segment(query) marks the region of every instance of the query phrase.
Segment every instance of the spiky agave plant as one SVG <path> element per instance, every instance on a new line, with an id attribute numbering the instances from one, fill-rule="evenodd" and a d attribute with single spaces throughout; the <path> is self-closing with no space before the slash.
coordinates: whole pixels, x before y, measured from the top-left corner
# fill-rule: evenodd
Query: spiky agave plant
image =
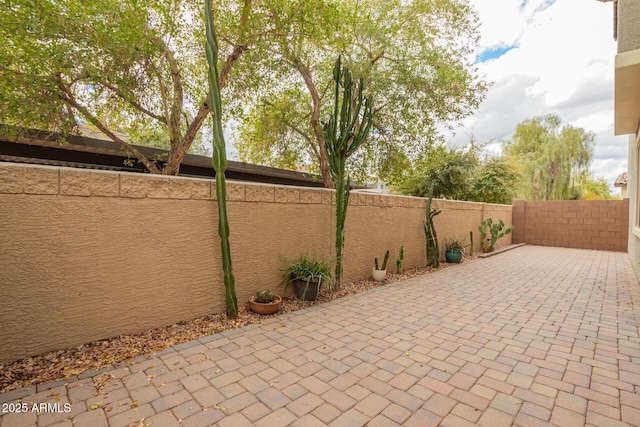
<path id="1" fill-rule="evenodd" d="M 326 151 L 330 174 L 335 181 L 336 187 L 336 255 L 335 278 L 336 285 L 339 289 L 341 279 L 344 242 L 344 228 L 350 193 L 350 180 L 346 173 L 347 159 L 365 143 L 371 128 L 373 113 L 373 100 L 371 96 L 363 97 L 364 81 L 360 78 L 357 87 L 354 87 L 354 81 L 351 73 L 348 68 L 341 66 L 341 60 L 339 56 L 335 64 L 333 75 L 335 86 L 333 111 L 328 122 L 323 124 Z"/>
<path id="2" fill-rule="evenodd" d="M 228 318 L 235 318 L 238 314 L 237 298 L 235 288 L 235 281 L 233 273 L 229 239 L 230 230 L 227 217 L 226 202 L 226 183 L 224 174 L 227 166 L 226 151 L 221 120 L 221 98 L 219 86 L 219 75 L 217 67 L 218 57 L 218 45 L 215 30 L 211 0 L 205 0 L 206 40 L 205 48 L 208 65 L 208 75 L 211 109 L 213 116 L 213 150 L 212 161 L 215 172 L 216 192 L 218 208 L 218 231 L 221 241 L 221 249 L 224 277 L 226 309 Z"/>

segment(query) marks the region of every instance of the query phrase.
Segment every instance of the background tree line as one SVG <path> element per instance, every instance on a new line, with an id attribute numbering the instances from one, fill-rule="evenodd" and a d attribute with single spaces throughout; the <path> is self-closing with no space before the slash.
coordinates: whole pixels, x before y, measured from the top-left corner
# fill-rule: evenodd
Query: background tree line
<path id="1" fill-rule="evenodd" d="M 526 120 L 518 124 L 512 137 L 503 143 L 502 155 L 483 155 L 483 147 L 472 142 L 464 148 L 448 148 L 441 144 L 430 148 L 412 165 L 405 159 L 404 166 L 409 172 L 403 176 L 389 176 L 391 184 L 399 193 L 425 197 L 428 193 L 430 184 L 434 183 L 434 197 L 493 203 L 510 204 L 513 199 L 542 200 L 613 199 L 608 183 L 601 178 L 594 178 L 589 168 L 596 136 L 580 128 L 567 125 L 562 126 L 561 119 L 556 115 L 548 115 Z"/>
<path id="2" fill-rule="evenodd" d="M 327 187 L 335 185 L 328 168 L 322 122 L 329 117 L 332 62 L 340 53 L 356 77 L 364 77 L 376 102 L 372 136 L 352 163 L 350 175 L 362 178 L 377 175 L 381 164 L 394 173 L 400 173 L 388 159 L 399 152 L 412 160 L 441 138 L 436 129 L 439 124 L 456 121 L 472 113 L 484 97 L 486 85 L 475 69 L 474 59 L 478 22 L 477 13 L 463 0 L 316 0 L 219 0 L 213 5 L 220 47 L 219 68 L 227 121 L 239 123 L 239 138 L 236 144 L 241 160 L 271 166 L 320 172 Z M 80 119 L 98 128 L 154 174 L 177 174 L 184 153 L 201 147 L 201 127 L 211 108 L 207 93 L 202 9 L 200 0 L 20 0 L 0 0 L 4 12 L 0 16 L 0 122 L 21 127 L 74 132 Z M 136 143 L 168 148 L 167 158 L 156 163 L 135 149 Z M 115 131 L 131 136 L 124 141 Z"/>

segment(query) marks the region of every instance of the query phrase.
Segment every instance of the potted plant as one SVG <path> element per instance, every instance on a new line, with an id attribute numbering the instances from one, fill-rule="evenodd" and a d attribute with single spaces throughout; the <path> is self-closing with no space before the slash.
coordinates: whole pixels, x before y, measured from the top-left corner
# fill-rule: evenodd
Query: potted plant
<path id="1" fill-rule="evenodd" d="M 315 301 L 323 283 L 327 283 L 330 290 L 333 290 L 334 280 L 331 275 L 331 262 L 323 259 L 310 257 L 307 253 L 294 259 L 282 258 L 286 266 L 282 268 L 283 276 L 283 281 L 287 286 L 293 282 L 297 298 L 307 301 Z"/>
<path id="2" fill-rule="evenodd" d="M 374 257 L 374 267 L 372 271 L 373 280 L 376 281 L 381 281 L 385 280 L 386 274 L 386 267 L 389 255 L 389 251 L 387 250 L 383 261 L 382 268 L 379 268 L 378 259 Z"/>
<path id="3" fill-rule="evenodd" d="M 450 238 L 445 240 L 445 257 L 448 263 L 460 263 L 463 257 L 464 251 L 464 241 L 455 239 L 454 238 Z"/>
<path id="4" fill-rule="evenodd" d="M 257 291 L 256 295 L 249 297 L 249 304 L 250 310 L 256 313 L 265 315 L 272 314 L 278 311 L 282 304 L 282 298 L 279 296 L 274 294 L 269 290 Z"/>

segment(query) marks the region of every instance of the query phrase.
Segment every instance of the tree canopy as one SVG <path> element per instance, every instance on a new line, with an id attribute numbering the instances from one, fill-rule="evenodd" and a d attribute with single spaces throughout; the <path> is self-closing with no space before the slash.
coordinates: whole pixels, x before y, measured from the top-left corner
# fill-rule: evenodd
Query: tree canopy
<path id="1" fill-rule="evenodd" d="M 590 173 L 581 180 L 576 188 L 579 198 L 583 200 L 611 200 L 621 198 L 617 195 L 613 195 L 608 182 L 603 177 L 595 177 Z"/>
<path id="2" fill-rule="evenodd" d="M 368 90 L 377 101 L 371 137 L 362 151 L 353 159 L 351 173 L 361 177 L 382 172 L 399 174 L 398 163 L 388 160 L 389 156 L 402 155 L 413 158 L 439 139 L 437 125 L 459 119 L 471 113 L 483 98 L 486 86 L 476 74 L 473 58 L 478 22 L 476 14 L 464 1 L 402 0 L 322 1 L 312 2 L 272 0 L 255 6 L 254 13 L 270 23 L 263 29 L 264 37 L 244 54 L 243 66 L 237 68 L 235 78 L 229 83 L 237 92 L 237 109 L 243 113 L 237 148 L 242 160 L 276 166 L 306 165 L 311 170 L 321 172 L 326 185 L 331 181 L 326 160 L 322 122 L 328 119 L 331 105 L 330 86 L 333 59 L 340 53 L 356 77 L 365 77 Z"/>
<path id="3" fill-rule="evenodd" d="M 462 149 L 448 148 L 443 145 L 438 145 L 428 149 L 421 158 L 416 161 L 413 168 L 397 186 L 398 191 L 404 194 L 422 197 L 427 197 L 433 184 L 433 197 L 460 200 L 466 200 L 472 187 L 479 161 L 478 154 L 475 148 L 471 147 L 466 150 Z"/>
<path id="4" fill-rule="evenodd" d="M 462 148 L 448 148 L 443 145 L 438 145 L 431 148 L 410 168 L 405 176 L 393 185 L 397 191 L 403 194 L 421 197 L 427 197 L 433 184 L 433 197 L 440 198 L 502 204 L 508 204 L 512 202 L 519 179 L 519 175 L 515 168 L 502 157 L 490 156 L 482 157 L 482 146 L 472 143 Z"/>
<path id="5" fill-rule="evenodd" d="M 84 0 L 80 2 L 69 0 L 0 0 L 3 12 L 0 16 L 0 42 L 4 48 L 0 51 L 0 122 L 26 128 L 36 128 L 69 133 L 73 132 L 80 118 L 95 126 L 141 162 L 153 173 L 177 174 L 182 157 L 191 147 L 210 109 L 206 92 L 206 62 L 204 52 L 204 30 L 201 2 L 194 0 L 152 0 L 138 1 Z M 152 145 L 169 147 L 169 153 L 163 165 L 146 158 L 132 144 L 147 142 Z M 230 46 L 221 66 L 220 86 L 224 86 L 227 76 L 243 47 L 237 44 Z M 245 27 L 248 9 L 241 8 L 235 16 L 237 29 Z M 113 131 L 130 134 L 131 144 L 116 135 Z"/>
<path id="6" fill-rule="evenodd" d="M 357 77 L 364 77 L 377 104 L 374 127 L 366 148 L 355 158 L 352 174 L 398 173 L 396 156 L 414 157 L 439 138 L 436 126 L 468 116 L 482 100 L 486 87 L 473 65 L 478 22 L 476 14 L 464 0 L 349 0 L 220 0 L 213 5 L 220 45 L 220 85 L 224 88 L 225 109 L 240 125 L 238 150 L 243 160 L 262 164 L 320 171 L 326 184 L 331 184 L 326 158 L 322 124 L 330 115 L 329 91 L 333 61 L 340 53 Z M 18 126 L 68 132 L 76 126 L 78 116 L 98 128 L 155 173 L 176 174 L 185 152 L 197 141 L 198 131 L 210 110 L 206 89 L 206 67 L 201 5 L 198 0 L 21 0 L 0 0 L 5 11 L 0 18 L 0 121 Z M 115 134 L 114 130 L 133 136 L 130 142 L 169 146 L 168 159 L 157 165 Z"/>
<path id="7" fill-rule="evenodd" d="M 520 176 L 515 167 L 510 164 L 502 157 L 491 157 L 483 162 L 477 171 L 476 175 L 468 196 L 467 200 L 471 201 L 500 204 L 512 204 Z"/>
<path id="8" fill-rule="evenodd" d="M 508 162 L 515 165 L 521 175 L 521 179 L 518 186 L 517 197 L 527 200 L 564 200 L 574 198 L 574 188 L 589 171 L 595 139 L 595 135 L 582 129 L 567 125 L 562 126 L 561 119 L 556 115 L 548 115 L 527 120 L 517 125 L 513 138 L 505 143 L 503 152 Z"/>

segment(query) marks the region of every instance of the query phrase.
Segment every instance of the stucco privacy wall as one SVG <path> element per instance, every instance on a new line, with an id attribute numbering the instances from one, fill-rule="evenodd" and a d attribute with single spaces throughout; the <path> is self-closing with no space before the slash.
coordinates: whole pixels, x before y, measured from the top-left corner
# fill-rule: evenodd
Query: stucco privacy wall
<path id="1" fill-rule="evenodd" d="M 568 201 L 528 201 L 516 200 L 513 204 L 513 222 L 516 228 L 513 234 L 513 242 L 549 246 L 618 251 L 627 252 L 629 208 L 629 199 L 622 200 L 590 200 Z"/>
<path id="2" fill-rule="evenodd" d="M 225 310 L 223 278 L 221 268 L 214 181 L 197 179 L 0 163 L 0 362 L 55 349 L 78 345 L 94 340 L 166 325 Z M 228 182 L 227 192 L 232 254 L 238 299 L 241 305 L 257 290 L 268 288 L 284 294 L 280 281 L 281 256 L 293 257 L 307 251 L 329 257 L 334 256 L 334 193 L 330 190 Z M 406 246 L 405 268 L 425 264 L 425 254 L 423 229 L 426 201 L 420 198 L 358 194 L 353 193 L 347 219 L 344 276 L 346 281 L 369 277 L 374 257 L 382 257 L 387 249 L 392 250 L 389 265 L 392 270 L 400 245 Z M 441 242 L 447 236 L 465 237 L 473 229 L 477 251 L 479 246 L 477 227 L 484 218 L 491 217 L 511 223 L 511 206 L 475 203 L 433 201 L 443 212 L 434 219 Z"/>

